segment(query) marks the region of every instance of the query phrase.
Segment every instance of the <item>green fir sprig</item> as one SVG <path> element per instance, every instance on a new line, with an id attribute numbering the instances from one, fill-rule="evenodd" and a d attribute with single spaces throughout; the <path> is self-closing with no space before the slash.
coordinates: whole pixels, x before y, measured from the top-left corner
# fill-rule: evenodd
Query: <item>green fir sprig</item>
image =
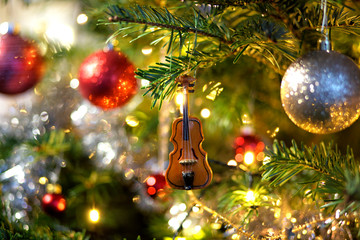
<path id="1" fill-rule="evenodd" d="M 268 152 L 270 159 L 262 168 L 264 171 L 263 176 L 263 180 L 270 182 L 270 186 L 278 187 L 293 179 L 294 180 L 308 189 L 313 189 L 306 194 L 318 195 L 328 203 L 321 207 L 335 207 L 341 204 L 346 204 L 346 211 L 354 211 L 359 208 L 360 204 L 359 192 L 360 186 L 360 172 L 358 164 L 354 157 L 352 149 L 348 148 L 346 154 L 341 154 L 338 148 L 331 143 L 327 144 L 322 143 L 310 147 L 302 144 L 299 147 L 294 140 L 291 147 L 287 147 L 284 142 L 275 141 L 273 145 L 273 149 Z"/>

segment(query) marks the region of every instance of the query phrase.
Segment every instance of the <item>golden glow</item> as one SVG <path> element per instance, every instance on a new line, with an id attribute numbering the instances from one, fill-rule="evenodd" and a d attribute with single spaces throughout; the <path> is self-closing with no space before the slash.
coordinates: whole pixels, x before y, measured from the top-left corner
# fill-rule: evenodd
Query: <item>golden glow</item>
<path id="1" fill-rule="evenodd" d="M 184 101 L 184 95 L 182 93 L 178 93 L 175 98 L 175 100 L 176 104 L 180 106 L 183 105 Z"/>
<path id="2" fill-rule="evenodd" d="M 151 54 L 153 49 L 150 47 L 143 47 L 145 48 L 141 48 L 143 49 L 141 50 L 144 55 L 148 55 Z"/>
<path id="3" fill-rule="evenodd" d="M 66 47 L 70 47 L 74 42 L 75 38 L 74 32 L 72 28 L 70 26 L 59 23 L 57 24 L 51 24 L 48 26 L 47 27 L 45 34 L 48 39 L 52 41 L 61 43 L 62 45 Z"/>
<path id="4" fill-rule="evenodd" d="M 286 213 L 286 218 L 289 219 L 293 216 L 292 215 L 291 213 Z"/>
<path id="5" fill-rule="evenodd" d="M 255 158 L 254 153 L 249 151 L 250 152 L 246 152 L 244 158 L 244 160 L 245 164 L 249 165 L 253 163 Z"/>
<path id="6" fill-rule="evenodd" d="M 89 218 L 91 222 L 96 223 L 99 221 L 100 217 L 99 211 L 97 209 L 94 209 L 90 210 L 89 214 Z"/>
<path id="7" fill-rule="evenodd" d="M 212 223 L 211 226 L 212 229 L 217 229 L 215 230 L 221 229 L 222 225 L 219 223 Z"/>
<path id="8" fill-rule="evenodd" d="M 0 24 L 0 34 L 3 34 L 4 35 L 8 32 L 9 28 L 9 24 L 8 22 L 4 22 Z"/>
<path id="9" fill-rule="evenodd" d="M 45 177 L 41 177 L 39 178 L 39 182 L 41 185 L 45 185 L 48 181 L 49 180 Z"/>
<path id="10" fill-rule="evenodd" d="M 243 125 L 244 124 L 251 124 L 252 122 L 252 121 L 249 115 L 247 114 L 243 114 L 241 118 L 242 118 Z"/>
<path id="11" fill-rule="evenodd" d="M 61 185 L 57 184 L 47 184 L 46 187 L 47 192 L 52 193 L 60 194 L 62 192 L 62 188 Z M 40 179 L 39 180 L 40 182 Z"/>
<path id="12" fill-rule="evenodd" d="M 134 116 L 127 116 L 125 120 L 128 126 L 129 125 L 131 127 L 137 127 L 139 124 L 139 120 Z"/>
<path id="13" fill-rule="evenodd" d="M 240 236 L 237 234 L 233 234 L 231 237 L 231 239 L 236 240 L 234 239 L 239 239 Z"/>
<path id="14" fill-rule="evenodd" d="M 77 18 L 77 23 L 80 24 L 85 24 L 88 20 L 88 19 L 87 15 L 82 13 L 83 14 L 79 14 Z"/>
<path id="15" fill-rule="evenodd" d="M 195 214 L 196 213 L 200 211 L 199 207 L 195 206 L 193 208 L 192 206 L 192 210 Z"/>
<path id="16" fill-rule="evenodd" d="M 203 118 L 205 118 L 205 119 L 210 117 L 211 113 L 209 109 L 207 108 L 203 108 L 200 113 Z"/>
<path id="17" fill-rule="evenodd" d="M 251 202 L 255 201 L 255 195 L 253 191 L 249 190 L 246 195 L 245 199 L 247 202 Z"/>
<path id="18" fill-rule="evenodd" d="M 62 192 L 62 188 L 61 185 L 57 184 L 55 184 L 54 187 L 54 193 L 59 194 Z"/>

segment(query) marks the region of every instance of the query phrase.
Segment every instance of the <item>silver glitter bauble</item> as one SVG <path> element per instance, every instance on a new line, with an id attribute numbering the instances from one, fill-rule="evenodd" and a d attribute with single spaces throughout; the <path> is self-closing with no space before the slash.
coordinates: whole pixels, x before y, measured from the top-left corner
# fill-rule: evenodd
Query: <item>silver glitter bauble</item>
<path id="1" fill-rule="evenodd" d="M 303 129 L 312 133 L 321 134 L 325 134 L 340 131 L 350 126 L 359 117 L 360 111 L 360 71 L 356 64 L 348 57 L 337 52 L 331 51 L 313 51 L 301 57 L 291 64 L 287 70 L 282 80 L 281 87 L 281 97 L 282 105 L 290 119 L 298 126 Z"/>

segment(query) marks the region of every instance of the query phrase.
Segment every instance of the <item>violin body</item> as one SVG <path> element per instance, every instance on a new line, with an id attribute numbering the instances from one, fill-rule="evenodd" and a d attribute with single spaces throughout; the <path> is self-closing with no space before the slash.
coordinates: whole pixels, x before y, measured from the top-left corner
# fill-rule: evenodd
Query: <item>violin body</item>
<path id="1" fill-rule="evenodd" d="M 195 117 L 189 117 L 185 120 L 182 118 L 175 119 L 172 125 L 172 134 L 170 140 L 174 146 L 174 150 L 169 155 L 169 164 L 165 176 L 168 184 L 173 188 L 186 190 L 203 188 L 210 184 L 213 174 L 207 160 L 207 154 L 202 147 L 202 143 L 204 139 L 202 127 L 200 120 Z M 187 126 L 188 136 L 184 138 L 184 121 Z"/>

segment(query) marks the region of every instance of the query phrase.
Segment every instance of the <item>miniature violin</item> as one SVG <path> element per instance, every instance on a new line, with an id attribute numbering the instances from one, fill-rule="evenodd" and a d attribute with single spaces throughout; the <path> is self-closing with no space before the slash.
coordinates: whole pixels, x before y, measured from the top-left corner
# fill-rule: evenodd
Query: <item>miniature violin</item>
<path id="1" fill-rule="evenodd" d="M 210 184 L 213 174 L 207 160 L 207 154 L 202 147 L 202 143 L 204 139 L 203 134 L 202 125 L 199 119 L 195 117 L 189 116 L 188 92 L 194 92 L 190 88 L 194 86 L 193 82 L 197 79 L 185 75 L 176 79 L 176 82 L 180 83 L 183 88 L 184 97 L 183 112 L 183 117 L 175 119 L 172 125 L 172 133 L 170 140 L 174 146 L 174 150 L 169 155 L 169 165 L 166 171 L 165 177 L 168 184 L 173 188 L 187 190 L 203 188 Z"/>

